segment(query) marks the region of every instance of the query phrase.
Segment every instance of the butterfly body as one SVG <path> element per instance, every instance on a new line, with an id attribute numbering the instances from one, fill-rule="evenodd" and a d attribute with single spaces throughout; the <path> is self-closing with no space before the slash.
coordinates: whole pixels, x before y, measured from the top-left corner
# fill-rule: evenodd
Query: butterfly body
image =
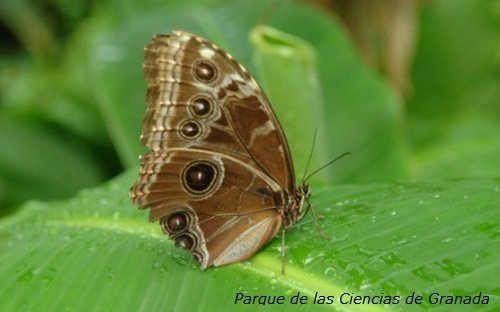
<path id="1" fill-rule="evenodd" d="M 296 187 L 291 156 L 283 131 L 263 91 L 245 69 L 227 53 L 209 41 L 188 33 L 177 31 L 170 35 L 156 35 L 145 49 L 144 72 L 148 83 L 147 98 L 147 110 L 144 119 L 141 140 L 150 150 L 141 156 L 141 169 L 138 180 L 131 190 L 131 196 L 134 203 L 150 210 L 150 220 L 159 220 L 163 230 L 180 246 L 190 251 L 203 268 L 222 265 L 247 259 L 275 237 L 280 230 L 291 228 L 304 214 L 304 203 L 309 196 L 309 187 L 305 184 Z"/>

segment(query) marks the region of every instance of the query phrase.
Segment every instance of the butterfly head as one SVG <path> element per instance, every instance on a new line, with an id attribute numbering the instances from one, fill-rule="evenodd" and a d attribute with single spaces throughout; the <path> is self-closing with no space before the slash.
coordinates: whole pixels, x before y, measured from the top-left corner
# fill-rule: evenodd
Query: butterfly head
<path id="1" fill-rule="evenodd" d="M 311 193 L 310 188 L 308 183 L 303 183 L 296 189 L 297 195 L 297 196 L 302 198 L 306 200 L 310 197 Z"/>
<path id="2" fill-rule="evenodd" d="M 307 213 L 310 207 L 309 199 L 311 195 L 309 184 L 305 183 L 303 183 L 297 187 L 296 192 L 296 200 L 298 211 L 298 216 L 297 220 L 299 220 L 303 218 Z"/>

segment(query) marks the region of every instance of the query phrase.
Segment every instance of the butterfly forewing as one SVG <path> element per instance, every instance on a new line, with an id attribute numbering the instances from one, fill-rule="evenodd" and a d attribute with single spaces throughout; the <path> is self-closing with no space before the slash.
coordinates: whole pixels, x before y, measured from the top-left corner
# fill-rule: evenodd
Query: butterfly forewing
<path id="1" fill-rule="evenodd" d="M 265 172 L 287 190 L 293 190 L 294 176 L 288 145 L 274 113 L 261 89 L 247 71 L 227 53 L 213 44 L 201 38 L 182 32 L 174 32 L 173 36 L 157 35 L 145 49 L 146 58 L 144 69 L 148 82 L 148 110 L 144 119 L 142 142 L 153 150 L 176 147 L 188 147 L 222 151 L 250 162 L 260 170 Z M 200 76 L 203 71 L 199 67 L 212 74 Z"/>

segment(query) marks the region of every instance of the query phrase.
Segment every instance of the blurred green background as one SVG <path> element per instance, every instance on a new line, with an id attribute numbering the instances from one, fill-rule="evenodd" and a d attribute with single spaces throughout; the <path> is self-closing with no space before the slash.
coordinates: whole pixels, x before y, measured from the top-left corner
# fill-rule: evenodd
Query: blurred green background
<path id="1" fill-rule="evenodd" d="M 256 77 L 270 97 L 283 124 L 293 151 L 298 177 L 302 174 L 313 131 L 319 130 L 318 155 L 313 167 L 348 150 L 352 155 L 327 169 L 328 182 L 341 183 L 391 182 L 412 180 L 425 181 L 484 176 L 499 177 L 500 141 L 499 25 L 500 5 L 498 1 L 480 0 L 390 1 L 222 1 L 89 1 L 73 2 L 62 0 L 31 1 L 0 0 L 0 215 L 8 215 L 24 201 L 32 199 L 45 200 L 71 197 L 79 190 L 98 185 L 129 168 L 137 169 L 137 156 L 145 150 L 139 144 L 141 120 L 145 110 L 145 86 L 141 66 L 144 46 L 155 33 L 167 33 L 174 29 L 184 29 L 214 41 L 241 61 Z M 250 34 L 258 25 L 268 25 L 296 38 L 307 53 L 297 55 L 291 59 L 273 50 L 273 40 L 252 40 Z"/>

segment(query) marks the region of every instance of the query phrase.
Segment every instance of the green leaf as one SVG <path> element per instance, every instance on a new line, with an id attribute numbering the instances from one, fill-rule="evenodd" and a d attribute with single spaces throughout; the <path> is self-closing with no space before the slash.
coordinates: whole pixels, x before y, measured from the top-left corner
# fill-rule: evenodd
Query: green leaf
<path id="1" fill-rule="evenodd" d="M 337 297 L 346 291 L 359 295 L 410 295 L 413 291 L 426 297 L 433 292 L 449 295 L 474 295 L 480 292 L 492 296 L 488 306 L 476 306 L 474 310 L 494 310 L 500 307 L 497 274 L 500 269 L 500 220 L 500 179 L 477 179 L 449 182 L 366 185 L 350 185 L 318 188 L 312 198 L 313 206 L 324 216 L 318 223 L 332 239 L 328 241 L 321 237 L 310 214 L 286 234 L 287 254 L 286 276 L 280 274 L 282 260 L 279 252 L 281 240 L 277 239 L 248 261 L 202 271 L 186 252 L 178 248 L 162 234 L 158 225 L 147 222 L 147 213 L 132 206 L 126 192 L 136 175 L 135 170 L 100 188 L 83 192 L 73 200 L 49 203 L 33 202 L 0 223 L 0 302 L 6 311 L 28 310 L 33 311 L 60 310 L 126 311 L 204 310 L 256 310 L 256 305 L 234 305 L 236 292 L 252 295 L 283 295 L 289 298 L 299 292 L 312 300 L 316 292 Z M 380 311 L 417 309 L 417 306 L 393 305 L 342 305 L 337 302 L 322 309 L 348 311 Z M 282 311 L 287 305 L 265 307 L 268 311 Z M 470 306 L 454 305 L 453 310 L 470 310 Z M 422 307 L 447 309 L 446 305 L 435 306 L 425 303 Z M 310 301 L 304 309 L 314 306 Z"/>
<path id="2" fill-rule="evenodd" d="M 331 154 L 328 150 L 329 143 L 326 132 L 326 125 L 327 121 L 322 113 L 323 105 L 320 93 L 320 86 L 317 76 L 314 50 L 309 44 L 298 37 L 294 37 L 270 27 L 258 27 L 253 30 L 251 35 L 255 48 L 254 62 L 256 67 L 260 82 L 269 97 L 283 127 L 288 130 L 286 134 L 297 174 L 303 174 L 306 170 L 309 154 L 313 152 L 311 164 L 317 168 L 328 161 Z M 325 176 L 322 180 L 320 176 L 328 171 L 324 170 L 313 177 L 312 181 L 329 181 Z M 305 144 L 312 141 L 316 139 L 315 146 Z M 301 125 L 313 125 L 309 128 L 296 126 Z"/>

